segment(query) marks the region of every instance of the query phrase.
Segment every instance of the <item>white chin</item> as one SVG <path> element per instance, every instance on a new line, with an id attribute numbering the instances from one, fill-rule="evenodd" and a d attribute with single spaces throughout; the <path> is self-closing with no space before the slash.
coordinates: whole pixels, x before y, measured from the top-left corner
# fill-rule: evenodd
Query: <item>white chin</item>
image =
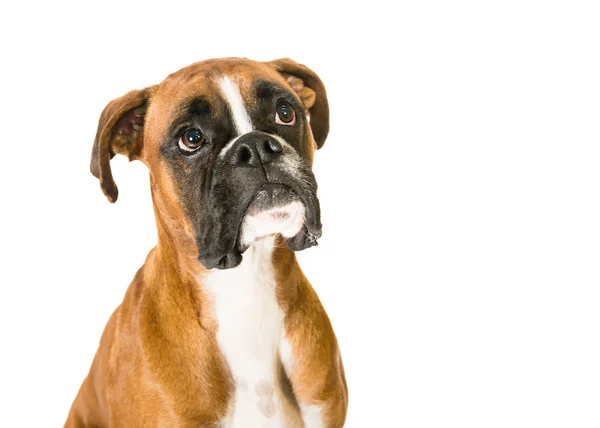
<path id="1" fill-rule="evenodd" d="M 299 233 L 304 223 L 305 215 L 305 207 L 300 201 L 295 201 L 282 207 L 277 207 L 262 211 L 252 215 L 247 214 L 244 218 L 242 224 L 242 228 L 241 239 L 244 244 L 248 245 L 259 239 L 270 235 L 279 234 L 286 238 L 291 238 Z"/>

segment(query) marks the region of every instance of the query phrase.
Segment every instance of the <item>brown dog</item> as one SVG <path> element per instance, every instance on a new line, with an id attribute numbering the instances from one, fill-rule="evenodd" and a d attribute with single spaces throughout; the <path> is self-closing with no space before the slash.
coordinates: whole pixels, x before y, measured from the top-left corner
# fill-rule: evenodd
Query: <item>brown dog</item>
<path id="1" fill-rule="evenodd" d="M 91 169 L 111 203 L 119 195 L 110 170 L 110 159 L 117 153 L 142 161 L 148 166 L 159 240 L 130 285 L 123 302 L 108 322 L 89 373 L 74 401 L 65 426 L 69 427 L 231 427 L 242 428 L 283 427 L 343 427 L 347 406 L 347 388 L 337 341 L 328 318 L 316 294 L 297 263 L 294 252 L 314 245 L 321 232 L 317 185 L 311 168 L 314 150 L 322 146 L 329 131 L 329 109 L 324 85 L 311 69 L 287 59 L 264 63 L 241 59 L 216 59 L 193 64 L 171 75 L 158 85 L 130 92 L 108 104 L 101 115 L 92 154 Z"/>

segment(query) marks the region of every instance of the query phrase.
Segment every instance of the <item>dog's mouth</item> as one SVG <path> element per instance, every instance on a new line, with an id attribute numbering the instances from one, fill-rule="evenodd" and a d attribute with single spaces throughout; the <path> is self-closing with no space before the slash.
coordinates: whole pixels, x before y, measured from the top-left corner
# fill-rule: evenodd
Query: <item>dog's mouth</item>
<path id="1" fill-rule="evenodd" d="M 258 192 L 246 211 L 242 221 L 238 241 L 238 245 L 242 251 L 259 239 L 271 235 L 280 234 L 285 238 L 291 238 L 300 233 L 305 221 L 305 207 L 299 196 L 287 186 L 276 184 L 265 184 Z"/>
<path id="2" fill-rule="evenodd" d="M 310 193 L 298 192 L 286 185 L 277 183 L 266 183 L 260 187 L 248 204 L 246 209 L 241 211 L 237 236 L 230 250 L 225 254 L 216 254 L 211 257 L 200 257 L 200 262 L 208 269 L 227 269 L 235 267 L 241 262 L 242 254 L 254 243 L 268 236 L 279 235 L 283 237 L 288 247 L 294 251 L 299 251 L 317 245 L 317 240 L 321 235 L 320 213 L 318 199 Z M 235 228 L 233 224 L 227 226 Z"/>

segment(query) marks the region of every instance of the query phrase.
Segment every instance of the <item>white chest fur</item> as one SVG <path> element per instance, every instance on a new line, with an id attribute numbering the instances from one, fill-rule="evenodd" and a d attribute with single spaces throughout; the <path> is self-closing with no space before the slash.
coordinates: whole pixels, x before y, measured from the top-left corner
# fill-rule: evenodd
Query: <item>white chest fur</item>
<path id="1" fill-rule="evenodd" d="M 207 290 L 214 300 L 214 311 L 218 324 L 217 340 L 234 378 L 236 388 L 228 419 L 222 423 L 228 428 L 239 428 L 244 427 L 269 428 L 295 426 L 279 384 L 280 363 L 280 348 L 284 335 L 284 315 L 276 300 L 276 285 L 271 259 L 274 242 L 273 237 L 266 237 L 252 244 L 244 254 L 242 263 L 236 268 L 223 271 L 212 271 L 204 282 Z"/>

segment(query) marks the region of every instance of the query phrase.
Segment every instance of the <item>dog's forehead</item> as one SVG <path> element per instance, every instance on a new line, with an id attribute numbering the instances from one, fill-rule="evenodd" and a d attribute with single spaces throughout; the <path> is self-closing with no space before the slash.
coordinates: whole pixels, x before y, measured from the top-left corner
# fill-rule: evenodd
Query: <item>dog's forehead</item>
<path id="1" fill-rule="evenodd" d="M 213 59 L 195 63 L 183 68 L 178 71 L 171 74 L 162 82 L 167 85 L 172 84 L 178 85 L 185 82 L 194 81 L 199 78 L 205 79 L 215 75 L 234 75 L 239 76 L 240 80 L 247 81 L 262 75 L 267 75 L 272 77 L 278 74 L 270 67 L 264 63 L 242 58 L 225 58 L 221 59 Z"/>
<path id="2" fill-rule="evenodd" d="M 245 102 L 249 102 L 252 97 L 253 84 L 257 81 L 274 81 L 285 87 L 288 86 L 286 81 L 280 74 L 267 64 L 242 58 L 226 58 L 209 60 L 195 63 L 169 75 L 166 79 L 157 86 L 152 98 L 146 120 L 146 133 L 153 136 L 161 136 L 168 127 L 171 120 L 176 117 L 183 105 L 195 98 L 201 98 L 214 107 L 224 106 L 226 96 L 220 83 L 225 76 L 236 86 Z"/>

